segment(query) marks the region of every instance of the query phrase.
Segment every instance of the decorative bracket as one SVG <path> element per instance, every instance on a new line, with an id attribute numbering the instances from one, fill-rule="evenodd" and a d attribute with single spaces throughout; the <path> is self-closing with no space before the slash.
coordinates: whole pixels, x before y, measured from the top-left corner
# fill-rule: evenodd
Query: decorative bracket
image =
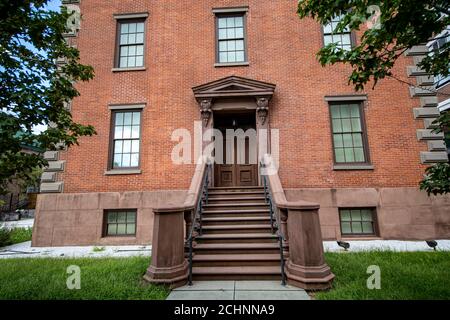
<path id="1" fill-rule="evenodd" d="M 203 123 L 205 127 L 207 126 L 211 117 L 212 111 L 211 107 L 212 105 L 212 99 L 208 98 L 205 98 L 200 100 L 200 110 Z"/>
<path id="2" fill-rule="evenodd" d="M 262 125 L 264 125 L 267 119 L 269 109 L 268 105 L 269 103 L 269 99 L 266 97 L 256 97 L 257 109 L 256 109 L 258 117 Z"/>

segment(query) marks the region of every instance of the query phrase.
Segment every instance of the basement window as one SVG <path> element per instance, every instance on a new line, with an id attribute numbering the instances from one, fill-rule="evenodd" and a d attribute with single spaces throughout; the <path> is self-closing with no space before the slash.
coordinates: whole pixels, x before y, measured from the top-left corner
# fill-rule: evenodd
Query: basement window
<path id="1" fill-rule="evenodd" d="M 109 210 L 105 211 L 104 236 L 136 236 L 136 223 L 137 209 L 128 209 L 126 210 Z"/>
<path id="2" fill-rule="evenodd" d="M 339 209 L 341 232 L 342 236 L 376 236 L 376 217 L 374 208 L 356 208 L 350 209 Z"/>

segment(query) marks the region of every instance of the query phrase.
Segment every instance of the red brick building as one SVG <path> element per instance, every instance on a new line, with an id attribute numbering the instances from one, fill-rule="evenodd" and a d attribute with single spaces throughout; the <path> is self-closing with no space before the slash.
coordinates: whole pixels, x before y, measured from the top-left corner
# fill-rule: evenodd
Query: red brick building
<path id="1" fill-rule="evenodd" d="M 186 128 L 194 135 L 195 121 L 202 121 L 204 131 L 208 128 L 277 129 L 279 134 L 279 178 L 288 201 L 308 201 L 318 203 L 322 238 L 327 239 L 441 239 L 450 237 L 450 197 L 429 197 L 417 188 L 427 165 L 448 160 L 442 136 L 431 133 L 431 123 L 438 114 L 436 93 L 426 88 L 433 85 L 433 80 L 414 65 L 428 52 L 426 47 L 413 48 L 397 62 L 394 72 L 396 77 L 418 86 L 410 86 L 394 79 L 382 80 L 373 91 L 370 84 L 363 92 L 356 92 L 346 83 L 350 68 L 342 65 L 322 68 L 315 55 L 323 45 L 338 38 L 344 49 L 359 39 L 356 33 L 333 34 L 330 28 L 310 19 L 300 20 L 296 14 L 296 2 L 288 0 L 272 1 L 249 0 L 161 1 L 128 0 L 116 1 L 82 1 L 64 1 L 82 15 L 81 21 L 75 21 L 73 33 L 66 34 L 68 42 L 80 49 L 82 62 L 94 66 L 95 80 L 77 85 L 81 95 L 70 104 L 75 121 L 95 126 L 98 135 L 81 139 L 80 145 L 63 152 L 46 152 L 50 165 L 43 177 L 42 191 L 48 193 L 39 196 L 33 246 L 125 244 L 148 244 L 152 242 L 155 207 L 169 204 L 178 205 L 184 203 L 195 169 L 195 164 L 177 164 L 172 161 L 172 151 L 178 142 L 171 139 L 175 129 Z M 257 163 L 247 167 L 237 165 L 226 167 L 216 164 L 211 178 L 213 187 L 261 185 Z"/>

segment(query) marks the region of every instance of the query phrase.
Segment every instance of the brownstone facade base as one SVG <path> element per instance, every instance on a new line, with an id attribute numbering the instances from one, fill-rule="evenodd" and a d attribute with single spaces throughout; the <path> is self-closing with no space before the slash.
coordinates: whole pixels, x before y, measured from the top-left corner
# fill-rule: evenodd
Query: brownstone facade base
<path id="1" fill-rule="evenodd" d="M 152 243 L 154 217 L 153 208 L 163 204 L 178 204 L 183 203 L 187 191 L 155 191 L 153 192 L 122 192 L 66 194 L 42 194 L 38 197 L 33 234 L 32 245 L 36 247 L 55 246 L 88 245 L 147 245 Z M 136 236 L 118 237 L 105 237 L 103 232 L 104 228 L 104 211 L 110 209 L 137 209 L 137 225 Z"/>
<path id="2" fill-rule="evenodd" d="M 315 202 L 320 204 L 319 214 L 323 240 L 330 240 L 342 239 L 340 228 L 339 213 L 339 208 L 367 207 L 376 209 L 376 217 L 378 230 L 377 238 L 381 239 L 404 240 L 415 240 L 446 239 L 450 238 L 450 195 L 444 196 L 434 196 L 428 197 L 426 193 L 412 187 L 402 188 L 349 188 L 327 189 L 323 188 L 311 189 L 285 189 L 287 199 L 291 201 L 301 200 Z"/>
<path id="3" fill-rule="evenodd" d="M 306 290 L 326 290 L 331 288 L 333 280 L 335 276 L 331 272 L 330 267 L 326 264 L 321 265 L 323 266 L 309 267 L 295 265 L 291 260 L 288 260 L 286 264 L 285 270 L 288 284 L 293 286 L 302 288 Z"/>
<path id="4" fill-rule="evenodd" d="M 154 217 L 153 208 L 170 203 L 177 205 L 182 204 L 185 199 L 186 191 L 156 191 L 152 192 L 126 192 L 67 194 L 40 194 L 38 198 L 32 244 L 35 247 L 52 246 L 87 245 L 147 245 L 152 243 Z M 285 189 L 287 199 L 291 201 L 304 200 L 320 204 L 319 215 L 323 240 L 341 239 L 338 209 L 350 207 L 372 207 L 377 209 L 378 238 L 383 239 L 413 240 L 450 239 L 450 196 L 429 197 L 424 193 L 415 188 L 355 188 L 327 189 Z M 137 232 L 135 237 L 103 237 L 103 217 L 105 209 L 124 209 L 126 208 L 138 209 L 137 218 Z"/>

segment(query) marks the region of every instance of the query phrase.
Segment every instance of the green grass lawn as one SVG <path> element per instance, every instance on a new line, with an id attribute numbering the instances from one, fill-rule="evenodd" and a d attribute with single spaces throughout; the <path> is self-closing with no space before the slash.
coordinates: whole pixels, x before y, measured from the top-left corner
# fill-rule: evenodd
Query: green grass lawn
<path id="1" fill-rule="evenodd" d="M 149 259 L 144 257 L 132 258 L 101 258 L 68 259 L 40 258 L 14 259 L 0 259 L 0 299 L 165 299 L 170 291 L 166 287 L 150 285 L 142 281 L 142 277 L 149 263 Z M 336 276 L 332 291 L 314 293 L 316 299 L 450 299 L 450 252 L 404 253 L 382 252 L 369 252 L 367 253 L 326 253 L 326 259 Z M 66 288 L 67 267 L 71 265 L 78 265 L 81 270 L 81 290 L 70 290 Z M 366 281 L 369 276 L 366 272 L 369 265 L 378 265 L 381 270 L 381 290 L 367 290 Z"/>
<path id="2" fill-rule="evenodd" d="M 32 228 L 14 228 L 16 229 L 12 229 L 10 235 L 11 244 L 15 244 L 24 242 L 29 241 L 31 241 L 32 235 Z"/>
<path id="3" fill-rule="evenodd" d="M 316 299 L 433 299 L 450 299 L 450 252 L 367 252 L 365 253 L 326 253 L 326 259 L 336 277 L 333 285 L 333 289 L 327 292 L 320 292 L 315 295 Z M 381 290 L 368 290 L 366 283 L 368 278 L 367 269 L 371 265 L 379 265 L 381 272 Z"/>
<path id="4" fill-rule="evenodd" d="M 149 263 L 149 258 L 143 257 L 134 257 L 132 258 L 110 258 L 102 259 L 94 258 L 72 259 L 37 258 L 15 259 L 0 259 L 0 299 L 123 299 L 131 299 L 135 300 L 146 299 L 165 299 L 169 293 L 168 289 L 162 286 L 149 285 L 141 279 Z M 68 277 L 67 266 L 78 265 L 81 271 L 81 290 L 67 290 L 66 282 Z"/>

